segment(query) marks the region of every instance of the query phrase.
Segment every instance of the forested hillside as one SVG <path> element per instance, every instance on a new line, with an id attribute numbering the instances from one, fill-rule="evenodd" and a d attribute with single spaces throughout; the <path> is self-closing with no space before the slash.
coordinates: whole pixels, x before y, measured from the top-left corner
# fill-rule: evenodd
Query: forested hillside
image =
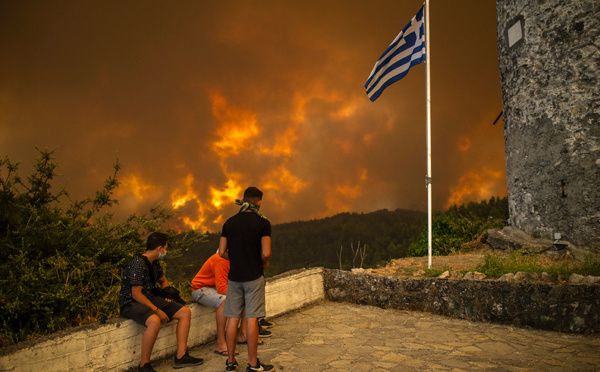
<path id="1" fill-rule="evenodd" d="M 311 267 L 342 268 L 346 270 L 356 267 L 368 268 L 386 264 L 390 259 L 411 256 L 422 256 L 427 254 L 427 215 L 421 212 L 404 210 L 389 211 L 385 209 L 369 213 L 343 213 L 327 218 L 273 225 L 272 230 L 272 242 L 273 254 L 270 266 L 266 272 L 266 276 L 273 276 L 283 272 L 308 266 Z M 453 205 L 444 213 L 436 213 L 433 219 L 433 255 L 446 255 L 460 250 L 463 245 L 477 238 L 489 228 L 504 226 L 508 217 L 508 205 L 507 198 L 492 197 L 491 199 L 459 206 Z M 182 256 L 176 259 L 166 260 L 169 267 L 169 276 L 176 278 L 179 283 L 190 282 L 206 259 L 217 250 L 220 233 L 210 233 L 206 242 L 195 245 Z"/>
<path id="2" fill-rule="evenodd" d="M 426 224 L 426 213 L 398 209 L 394 211 L 382 210 L 369 213 L 342 213 L 328 218 L 272 225 L 272 261 L 265 275 L 272 276 L 287 271 L 304 267 L 308 264 L 311 267 L 320 266 L 330 268 L 340 268 L 340 250 L 343 269 L 349 269 L 355 266 L 371 267 L 387 262 L 392 258 L 405 257 L 409 246 L 416 241 L 419 234 Z M 220 233 L 210 233 L 206 241 L 190 249 L 181 257 L 167 262 L 172 277 L 192 279 L 206 259 L 217 250 Z M 353 249 L 357 252 L 360 246 L 361 253 L 354 258 Z"/>

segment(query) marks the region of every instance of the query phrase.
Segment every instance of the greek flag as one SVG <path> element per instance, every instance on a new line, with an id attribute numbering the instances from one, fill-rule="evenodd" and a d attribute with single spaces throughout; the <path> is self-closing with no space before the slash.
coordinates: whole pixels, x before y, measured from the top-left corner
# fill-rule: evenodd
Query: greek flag
<path id="1" fill-rule="evenodd" d="M 365 85 L 366 91 L 370 100 L 374 102 L 388 86 L 401 79 L 408 73 L 409 69 L 425 60 L 425 38 L 423 14 L 425 9 L 422 7 L 411 21 L 398 35 L 377 61 Z"/>

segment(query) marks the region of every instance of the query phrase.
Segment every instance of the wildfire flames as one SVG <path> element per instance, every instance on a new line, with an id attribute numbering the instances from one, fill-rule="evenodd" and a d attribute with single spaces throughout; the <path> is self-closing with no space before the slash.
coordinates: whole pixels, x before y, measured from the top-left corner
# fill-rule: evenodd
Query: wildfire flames
<path id="1" fill-rule="evenodd" d="M 219 166 L 226 181 L 220 185 L 211 184 L 203 185 L 194 174 L 188 174 L 182 182 L 183 188 L 174 190 L 171 194 L 171 206 L 176 211 L 182 211 L 182 215 L 178 218 L 188 228 L 204 230 L 222 223 L 224 219 L 222 212 L 225 206 L 233 204 L 236 199 L 242 196 L 243 188 L 248 186 L 247 182 L 240 182 L 250 177 L 246 169 L 236 169 L 236 173 L 229 170 L 229 159 L 240 157 L 253 158 L 257 156 L 266 157 L 276 164 L 273 168 L 261 170 L 257 184 L 264 190 L 278 191 L 279 195 L 299 192 L 308 184 L 286 168 L 286 163 L 292 153 L 292 149 L 295 138 L 295 125 L 285 128 L 276 136 L 272 147 L 268 147 L 263 143 L 256 140 L 261 133 L 262 128 L 255 113 L 247 110 L 231 107 L 222 95 L 215 93 L 212 97 L 212 113 L 218 124 L 214 131 L 214 139 L 208 147 L 218 159 Z M 271 197 L 271 202 L 283 208 L 285 204 L 282 198 Z M 301 115 L 294 114 L 296 124 L 302 120 Z M 203 194 L 199 190 L 207 190 Z"/>
<path id="2" fill-rule="evenodd" d="M 229 102 L 223 95 L 215 93 L 210 96 L 211 111 L 214 122 L 202 146 L 207 152 L 204 157 L 218 171 L 209 176 L 190 169 L 189 163 L 173 167 L 182 171 L 174 185 L 165 191 L 137 174 L 127 175 L 122 182 L 122 188 L 126 190 L 121 196 L 130 207 L 152 199 L 158 200 L 166 194 L 170 196 L 170 206 L 175 212 L 181 227 L 205 231 L 215 231 L 221 226 L 227 216 L 235 211 L 234 200 L 241 197 L 245 187 L 255 185 L 267 192 L 270 212 L 275 210 L 282 214 L 291 208 L 307 208 L 306 200 L 317 207 L 306 214 L 311 218 L 320 218 L 346 211 L 353 211 L 353 204 L 379 191 L 389 192 L 377 164 L 369 164 L 361 159 L 371 151 L 376 152 L 381 137 L 398 130 L 389 120 L 376 127 L 366 127 L 354 118 L 366 109 L 359 100 L 343 101 L 337 94 L 328 94 L 314 87 L 305 94 L 295 92 L 288 117 L 267 118 L 252 110 Z M 445 193 L 444 207 L 504 195 L 505 176 L 503 170 L 488 169 L 475 171 L 467 168 L 448 190 L 437 195 Z M 320 156 L 300 163 L 296 159 L 312 154 L 314 149 L 306 145 L 319 140 L 318 135 L 324 130 L 336 130 L 330 125 L 325 128 L 314 122 L 313 99 L 326 108 L 327 121 L 343 124 L 343 131 L 333 136 Z M 466 159 L 471 159 L 474 146 L 468 134 L 456 137 L 455 148 Z M 322 167 L 319 162 L 331 155 L 343 166 L 341 170 Z M 385 208 L 394 208 L 393 201 L 386 203 L 372 198 Z M 402 161 L 416 161 L 411 158 Z M 279 125 L 273 125 L 275 119 Z"/>
<path id="3" fill-rule="evenodd" d="M 470 171 L 459 179 L 458 185 L 451 189 L 451 193 L 444 208 L 448 208 L 453 205 L 460 205 L 467 201 L 480 201 L 495 196 L 503 195 L 506 192 L 498 185 L 504 185 L 505 177 L 504 172 L 487 169 L 477 173 Z"/>

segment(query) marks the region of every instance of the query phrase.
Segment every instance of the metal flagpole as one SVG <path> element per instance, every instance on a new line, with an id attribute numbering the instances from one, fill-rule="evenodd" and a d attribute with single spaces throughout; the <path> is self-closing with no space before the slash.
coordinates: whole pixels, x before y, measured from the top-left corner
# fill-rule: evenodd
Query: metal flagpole
<path id="1" fill-rule="evenodd" d="M 430 77 L 431 58 L 430 49 L 429 9 L 429 0 L 425 0 L 425 22 L 426 32 L 425 36 L 426 46 L 426 70 L 427 118 L 427 168 L 426 185 L 428 193 L 428 268 L 431 269 L 432 257 L 432 201 L 431 178 L 431 100 Z"/>

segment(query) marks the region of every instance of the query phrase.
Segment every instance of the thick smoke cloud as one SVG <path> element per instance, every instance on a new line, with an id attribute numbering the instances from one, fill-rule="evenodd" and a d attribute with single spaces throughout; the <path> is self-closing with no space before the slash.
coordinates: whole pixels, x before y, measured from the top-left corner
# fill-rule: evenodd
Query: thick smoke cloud
<path id="1" fill-rule="evenodd" d="M 374 104 L 367 99 L 363 86 L 377 58 L 422 5 L 420 1 L 327 1 L 309 2 L 273 1 L 190 2 L 129 1 L 1 2 L 0 9 L 0 155 L 22 161 L 21 172 L 29 172 L 36 154 L 35 146 L 55 149 L 64 182 L 75 200 L 99 189 L 117 157 L 123 166 L 117 216 L 143 211 L 161 201 L 179 214 L 173 225 L 217 231 L 224 219 L 238 209 L 232 202 L 251 184 L 265 191 L 264 213 L 275 223 L 324 217 L 344 211 L 367 212 L 384 208 L 426 209 L 425 64 L 418 65 L 402 80 L 388 88 Z M 431 2 L 431 24 L 433 201 L 436 211 L 453 204 L 506 195 L 506 185 L 502 123 L 491 125 L 502 108 L 497 60 L 495 1 L 459 0 L 450 2 Z"/>

